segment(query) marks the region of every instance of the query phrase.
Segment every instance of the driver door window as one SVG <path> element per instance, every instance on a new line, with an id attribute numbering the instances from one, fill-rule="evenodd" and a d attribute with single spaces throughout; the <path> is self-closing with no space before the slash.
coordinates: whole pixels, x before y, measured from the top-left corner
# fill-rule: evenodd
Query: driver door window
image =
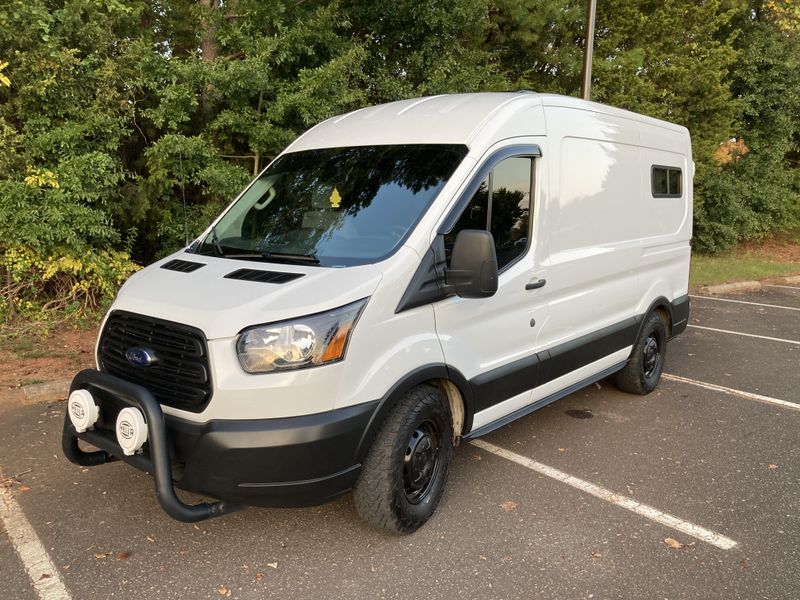
<path id="1" fill-rule="evenodd" d="M 525 253 L 529 244 L 532 194 L 533 186 L 533 157 L 509 157 L 497 163 L 484 180 L 464 210 L 453 228 L 445 237 L 448 259 L 457 235 L 462 229 L 479 229 L 491 231 L 494 240 L 499 269 L 503 269 Z"/>

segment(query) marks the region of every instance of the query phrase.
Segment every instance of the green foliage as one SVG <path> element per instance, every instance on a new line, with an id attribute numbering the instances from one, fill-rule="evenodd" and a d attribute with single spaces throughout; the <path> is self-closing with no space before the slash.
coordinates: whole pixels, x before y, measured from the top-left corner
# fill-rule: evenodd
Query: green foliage
<path id="1" fill-rule="evenodd" d="M 737 106 L 730 93 L 726 76 L 736 57 L 736 50 L 725 40 L 724 30 L 735 13 L 724 8 L 724 0 L 674 0 L 664 3 L 639 0 L 623 0 L 613 3 L 599 3 L 596 48 L 593 73 L 595 81 L 593 96 L 597 100 L 681 124 L 689 128 L 693 137 L 695 160 L 708 161 L 716 146 L 730 135 L 737 113 Z"/>
<path id="2" fill-rule="evenodd" d="M 573 95 L 579 95 L 582 75 L 583 39 L 587 4 L 582 0 L 545 0 L 522 2 L 515 0 L 496 0 L 490 4 L 490 22 L 483 46 L 494 55 L 501 66 L 502 75 L 508 80 L 510 89 L 528 89 L 536 91 Z"/>
<path id="3" fill-rule="evenodd" d="M 699 213 L 696 219 L 696 247 L 702 250 L 715 252 L 729 249 L 741 240 L 756 239 L 777 231 L 792 229 L 800 223 L 800 172 L 796 154 L 800 137 L 800 38 L 777 27 L 772 14 L 755 3 L 752 11 L 738 14 L 731 24 L 737 33 L 734 46 L 737 51 L 737 61 L 731 68 L 728 79 L 739 109 L 738 124 L 729 137 L 739 138 L 747 148 L 746 152 L 720 164 L 706 164 L 698 180 Z"/>
<path id="4" fill-rule="evenodd" d="M 398 0 L 382 3 L 365 0 L 344 0 L 341 6 L 350 19 L 353 40 L 362 45 L 365 53 L 364 67 L 368 103 L 377 103 L 424 95 L 458 92 L 486 91 L 507 88 L 507 80 L 498 74 L 491 49 L 486 48 L 483 41 L 490 24 L 488 17 L 489 6 L 485 0 L 440 0 L 436 2 L 413 0 Z"/>
<path id="5" fill-rule="evenodd" d="M 8 66 L 8 62 L 0 62 L 0 86 L 10 87 L 11 83 L 9 78 L 1 72 Z"/>
<path id="6" fill-rule="evenodd" d="M 45 255 L 27 246 L 13 246 L 4 248 L 3 264 L 4 280 L 0 287 L 0 296 L 4 301 L 0 306 L 0 319 L 6 320 L 18 314 L 30 321 L 48 320 L 56 312 L 78 318 L 94 313 L 112 299 L 120 285 L 134 272 L 140 268 L 129 260 L 127 253 L 103 250 L 86 253 L 79 256 L 67 249 L 56 255 Z"/>
<path id="7" fill-rule="evenodd" d="M 112 296 L 119 273 L 131 272 L 126 254 L 143 265 L 174 250 L 199 233 L 251 178 L 301 132 L 325 118 L 370 104 L 429 94 L 523 88 L 576 95 L 580 87 L 585 7 L 584 0 L 402 0 L 380 3 L 364 0 L 272 0 L 6 0 L 0 7 L 0 259 L 6 280 L 10 272 L 9 252 L 23 252 L 30 260 L 13 266 L 16 278 L 26 264 L 31 285 L 17 297 L 40 308 L 82 280 L 97 283 L 97 299 L 78 301 L 92 307 Z M 800 151 L 800 29 L 797 9 L 789 0 L 623 0 L 599 3 L 593 98 L 686 125 L 693 134 L 696 176 L 696 247 L 713 252 L 800 222 Z M 52 257 L 80 259 L 87 272 L 62 271 L 68 283 L 33 285 Z M 720 162 L 714 153 L 731 137 L 749 150 Z M 97 261 L 108 259 L 114 253 L 118 266 L 103 275 Z M 6 315 L 21 308 L 11 302 L 5 281 Z"/>

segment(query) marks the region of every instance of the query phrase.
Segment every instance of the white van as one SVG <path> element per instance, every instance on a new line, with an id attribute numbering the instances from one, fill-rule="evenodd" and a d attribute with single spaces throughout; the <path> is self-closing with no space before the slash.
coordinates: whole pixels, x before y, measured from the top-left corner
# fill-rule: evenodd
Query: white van
<path id="1" fill-rule="evenodd" d="M 105 320 L 96 350 L 97 369 L 80 372 L 72 383 L 62 445 L 69 460 L 84 466 L 120 459 L 153 474 L 159 503 L 175 519 L 194 522 L 248 505 L 296 506 L 322 503 L 352 490 L 357 511 L 370 524 L 394 532 L 413 532 L 430 517 L 443 494 L 453 447 L 519 418 L 597 380 L 613 375 L 620 389 L 639 394 L 652 392 L 661 375 L 668 339 L 687 327 L 693 172 L 689 134 L 686 128 L 625 111 L 568 97 L 530 93 L 486 93 L 428 97 L 367 108 L 327 120 L 305 133 L 276 158 L 193 244 L 137 273 L 124 285 Z M 175 487 L 222 500 L 191 505 L 176 497 Z M 87 452 L 78 439 L 99 448 Z"/>

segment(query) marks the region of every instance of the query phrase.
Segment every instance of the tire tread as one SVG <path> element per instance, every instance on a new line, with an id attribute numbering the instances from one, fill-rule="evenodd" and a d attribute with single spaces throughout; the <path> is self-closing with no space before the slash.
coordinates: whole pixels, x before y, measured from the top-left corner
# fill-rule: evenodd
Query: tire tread
<path id="1" fill-rule="evenodd" d="M 429 407 L 435 410 L 444 410 L 447 414 L 449 423 L 449 409 L 445 407 L 438 389 L 430 385 L 420 385 L 407 392 L 387 416 L 378 433 L 362 465 L 362 472 L 353 491 L 353 498 L 356 511 L 365 522 L 373 527 L 397 534 L 410 533 L 419 528 L 431 514 L 420 520 L 412 518 L 401 508 L 399 498 L 404 490 L 398 488 L 398 479 L 395 475 L 395 466 L 393 462 L 396 458 L 399 444 L 404 444 L 408 441 L 402 438 L 410 423 L 415 422 L 421 412 Z M 452 448 L 450 438 L 446 437 L 442 442 L 449 446 L 444 449 L 447 461 L 443 475 L 446 480 L 450 453 Z M 434 511 L 442 494 L 432 500 L 430 513 Z"/>
<path id="2" fill-rule="evenodd" d="M 631 394 L 646 395 L 653 391 L 659 381 L 665 358 L 667 345 L 666 338 L 666 324 L 660 312 L 654 311 L 647 316 L 632 350 L 630 359 L 624 368 L 616 373 L 613 377 L 614 384 L 621 390 Z M 662 340 L 660 364 L 657 375 L 653 382 L 648 382 L 644 376 L 642 366 L 644 343 L 650 331 L 658 328 Z"/>

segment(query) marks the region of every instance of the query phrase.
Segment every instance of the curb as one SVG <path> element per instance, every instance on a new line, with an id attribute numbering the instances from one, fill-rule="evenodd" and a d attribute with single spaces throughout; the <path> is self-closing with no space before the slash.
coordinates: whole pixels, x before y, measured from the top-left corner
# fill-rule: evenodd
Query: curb
<path id="1" fill-rule="evenodd" d="M 703 286 L 699 289 L 705 293 L 712 295 L 732 292 L 753 291 L 761 290 L 763 288 L 763 284 L 758 281 L 744 281 L 708 286 Z"/>
<path id="2" fill-rule="evenodd" d="M 63 379 L 40 383 L 21 386 L 21 392 L 20 402 L 24 405 L 28 405 L 42 403 L 47 403 L 60 400 L 65 400 L 69 394 L 71 379 Z"/>

